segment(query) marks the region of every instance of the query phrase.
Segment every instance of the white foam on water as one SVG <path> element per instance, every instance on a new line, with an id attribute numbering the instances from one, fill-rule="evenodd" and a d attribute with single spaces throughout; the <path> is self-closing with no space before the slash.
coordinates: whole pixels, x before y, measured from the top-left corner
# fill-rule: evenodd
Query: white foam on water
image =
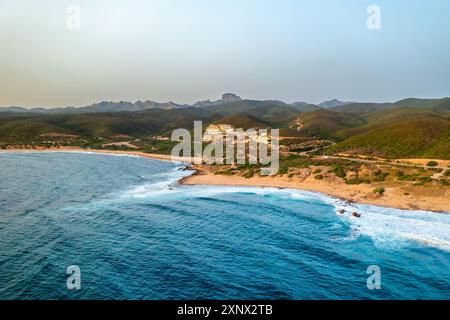
<path id="1" fill-rule="evenodd" d="M 336 201 L 332 204 L 335 206 L 337 215 L 352 226 L 353 230 L 359 234 L 371 237 L 377 245 L 384 246 L 403 246 L 409 243 L 414 242 L 444 250 L 450 252 L 450 214 L 422 211 L 402 210 L 398 209 L 359 204 L 348 204 L 342 201 Z M 360 218 L 353 217 L 352 212 L 361 214 Z M 340 210 L 345 210 L 344 214 L 339 213 Z"/>
<path id="2" fill-rule="evenodd" d="M 171 194 L 175 192 L 179 193 L 181 191 L 179 189 L 175 189 L 178 181 L 184 177 L 191 175 L 192 171 L 187 170 L 182 172 L 183 167 L 179 166 L 169 171 L 158 174 L 152 176 L 152 178 L 155 178 L 160 181 L 145 183 L 145 184 L 133 187 L 131 189 L 127 190 L 119 195 L 122 197 L 147 198 L 148 197 L 160 196 L 166 194 Z"/>
<path id="3" fill-rule="evenodd" d="M 316 202 L 322 202 L 334 206 L 337 216 L 351 226 L 353 238 L 362 235 L 369 236 L 376 244 L 384 246 L 401 246 L 414 242 L 448 251 L 450 251 L 450 213 L 438 213 L 422 211 L 403 210 L 358 204 L 353 204 L 319 193 L 298 190 L 256 187 L 210 186 L 177 186 L 177 181 L 191 174 L 193 171 L 181 171 L 181 165 L 170 171 L 153 176 L 160 181 L 149 183 L 134 187 L 118 194 L 119 198 L 127 197 L 142 198 L 170 195 L 179 195 L 191 197 L 205 197 L 228 193 L 250 193 L 259 196 L 271 195 L 285 199 Z M 99 153 L 86 151 L 66 150 L 61 153 L 75 153 L 125 157 L 141 157 L 133 154 Z M 361 214 L 360 218 L 353 217 L 351 212 L 357 212 Z M 345 214 L 340 214 L 339 210 L 345 210 Z"/>
<path id="4" fill-rule="evenodd" d="M 163 180 L 153 183 L 148 183 L 134 188 L 125 192 L 121 196 L 141 198 L 170 195 L 193 197 L 210 197 L 221 194 L 248 193 L 258 196 L 265 196 L 270 195 L 286 199 L 303 201 L 320 202 L 333 206 L 339 219 L 341 219 L 352 228 L 352 239 L 362 235 L 370 237 L 378 245 L 395 247 L 408 245 L 408 243 L 414 242 L 448 251 L 450 251 L 450 214 L 421 211 L 404 210 L 352 203 L 347 202 L 324 194 L 300 190 L 257 187 L 225 186 L 183 186 L 176 184 L 180 179 L 191 174 L 191 171 L 181 171 L 177 168 L 158 176 Z M 353 211 L 362 214 L 360 218 L 352 217 Z M 345 214 L 340 214 L 339 210 L 345 210 Z"/>
<path id="5" fill-rule="evenodd" d="M 146 183 L 132 188 L 121 193 L 120 197 L 149 198 L 164 195 L 173 195 L 193 197 L 211 197 L 222 194 L 244 193 L 248 193 L 261 196 L 273 195 L 282 198 L 299 200 L 318 201 L 324 201 L 322 195 L 306 191 L 265 187 L 227 186 L 215 186 L 197 185 L 187 186 L 178 184 L 179 180 L 192 174 L 193 170 L 187 170 L 183 171 L 181 166 L 167 172 L 151 176 L 160 181 Z"/>

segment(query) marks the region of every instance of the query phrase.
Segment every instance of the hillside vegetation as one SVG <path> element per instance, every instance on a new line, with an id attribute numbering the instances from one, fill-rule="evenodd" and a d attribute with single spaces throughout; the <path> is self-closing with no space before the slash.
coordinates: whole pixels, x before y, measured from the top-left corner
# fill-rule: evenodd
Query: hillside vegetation
<path id="1" fill-rule="evenodd" d="M 53 136 L 73 135 L 84 141 L 110 140 L 117 136 L 126 136 L 130 139 L 146 139 L 150 136 L 168 135 L 176 128 L 192 129 L 195 120 L 201 120 L 206 125 L 216 123 L 230 124 L 237 128 L 279 128 L 283 137 L 288 137 L 293 150 L 312 150 L 319 153 L 353 153 L 390 158 L 450 158 L 450 98 L 425 100 L 421 99 L 407 99 L 392 103 L 338 103 L 334 100 L 335 108 L 326 103 L 327 108 L 323 108 L 303 102 L 288 104 L 278 101 L 239 100 L 228 102 L 205 102 L 196 107 L 152 108 L 141 111 L 128 112 L 74 112 L 62 113 L 62 109 L 54 113 L 32 112 L 10 108 L 0 114 L 0 147 L 5 147 L 17 145 L 39 145 Z M 328 144 L 338 143 L 332 147 L 322 151 L 316 146 L 327 145 L 323 142 L 328 140 Z M 73 137 L 62 142 L 66 144 L 73 143 Z M 293 141 L 293 137 L 300 138 Z"/>
<path id="2" fill-rule="evenodd" d="M 326 138 L 338 138 L 337 133 L 345 129 L 357 127 L 364 125 L 366 122 L 362 117 L 347 113 L 339 112 L 332 110 L 325 110 L 320 110 L 298 115 L 303 125 L 303 131 L 311 135 Z"/>
<path id="3" fill-rule="evenodd" d="M 429 158 L 450 159 L 450 121 L 445 119 L 436 119 L 427 118 L 423 119 L 416 119 L 403 121 L 398 123 L 375 129 L 369 131 L 349 138 L 343 141 L 334 147 L 334 151 L 347 152 L 352 152 L 386 158 Z"/>

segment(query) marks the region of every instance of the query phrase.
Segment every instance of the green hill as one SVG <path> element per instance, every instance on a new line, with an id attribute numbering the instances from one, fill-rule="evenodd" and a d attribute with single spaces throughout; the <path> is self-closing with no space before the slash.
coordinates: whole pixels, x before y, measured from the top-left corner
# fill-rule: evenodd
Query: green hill
<path id="1" fill-rule="evenodd" d="M 289 104 L 289 107 L 296 111 L 301 112 L 309 112 L 318 110 L 322 109 L 322 108 L 316 105 L 306 103 L 302 102 L 295 102 L 291 104 Z"/>
<path id="2" fill-rule="evenodd" d="M 395 106 L 391 103 L 351 103 L 349 104 L 348 104 L 333 108 L 332 110 L 338 112 L 342 112 L 346 113 L 362 115 L 382 110 L 391 109 Z"/>
<path id="3" fill-rule="evenodd" d="M 395 106 L 402 107 L 414 108 L 429 109 L 435 111 L 450 111 L 450 98 L 436 99 L 424 99 L 408 98 L 410 99 L 405 99 L 397 102 L 396 101 Z"/>
<path id="4" fill-rule="evenodd" d="M 170 134 L 176 128 L 192 129 L 194 121 L 201 120 L 205 126 L 212 123 L 230 124 L 237 128 L 280 128 L 283 136 L 314 138 L 325 138 L 339 143 L 328 151 L 356 151 L 360 153 L 392 158 L 403 157 L 431 157 L 448 159 L 450 155 L 449 143 L 450 139 L 450 98 L 443 99 L 408 99 L 393 103 L 382 104 L 368 103 L 352 103 L 330 109 L 321 109 L 305 112 L 311 106 L 304 103 L 297 103 L 297 107 L 276 101 L 264 101 L 242 100 L 224 104 L 201 107 L 189 107 L 178 109 L 150 109 L 132 112 L 72 113 L 57 114 L 18 112 L 0 112 L 0 144 L 27 144 L 44 141 L 49 133 L 76 135 L 94 144 L 100 138 L 108 138 L 117 135 L 126 135 L 136 139 L 150 135 Z"/>
<path id="5" fill-rule="evenodd" d="M 408 120 L 369 131 L 352 137 L 336 145 L 332 150 L 341 152 L 356 151 L 360 154 L 370 155 L 389 158 L 427 158 L 450 159 L 450 120 L 442 118 L 438 119 L 427 118 L 425 119 L 416 119 Z"/>
<path id="6" fill-rule="evenodd" d="M 184 128 L 191 129 L 195 120 L 201 120 L 208 123 L 218 120 L 221 116 L 216 114 L 212 114 L 198 108 L 190 108 L 179 110 L 168 110 L 154 109 L 138 112 L 91 113 L 66 114 L 62 115 L 50 114 L 18 114 L 0 113 L 0 143 L 28 143 L 37 139 L 41 134 L 56 132 L 61 133 L 78 135 L 85 138 L 100 137 L 106 137 L 119 134 L 128 135 L 135 137 L 152 134 L 169 133 L 174 129 L 179 128 Z"/>
<path id="7" fill-rule="evenodd" d="M 222 116 L 226 116 L 238 114 L 243 113 L 268 104 L 267 102 L 261 101 L 245 100 L 239 101 L 220 105 L 214 106 L 210 106 L 201 108 L 208 112 L 213 113 L 221 114 Z"/>
<path id="8" fill-rule="evenodd" d="M 214 123 L 219 124 L 226 124 L 231 125 L 235 128 L 240 128 L 246 130 L 252 128 L 266 128 L 270 127 L 270 125 L 262 120 L 247 114 L 237 114 L 239 115 L 235 115 L 224 117 Z"/>
<path id="9" fill-rule="evenodd" d="M 360 116 L 329 110 L 322 109 L 320 110 L 302 114 L 299 117 L 303 124 L 302 132 L 309 133 L 307 134 L 325 138 L 337 138 L 336 133 L 342 130 L 360 126 L 365 124 L 365 120 Z"/>
<path id="10" fill-rule="evenodd" d="M 283 106 L 270 105 L 266 105 L 247 111 L 245 114 L 255 117 L 268 124 L 274 128 L 287 128 L 291 122 L 301 114 L 301 113 L 289 107 Z"/>
<path id="11" fill-rule="evenodd" d="M 364 115 L 363 118 L 365 119 L 366 123 L 360 126 L 349 128 L 336 132 L 336 136 L 342 139 L 344 139 L 367 132 L 374 129 L 383 127 L 408 120 L 421 119 L 427 118 L 432 119 L 441 118 L 445 116 L 441 113 L 439 113 L 425 109 L 403 108 L 398 109 L 386 109 L 376 112 Z"/>
<path id="12" fill-rule="evenodd" d="M 352 103 L 337 107 L 332 109 L 335 111 L 362 115 L 376 112 L 384 110 L 391 110 L 401 108 L 405 108 L 426 109 L 432 111 L 436 111 L 441 112 L 446 111 L 450 111 L 450 98 L 434 99 L 422 99 L 410 98 L 391 103 Z"/>
<path id="13" fill-rule="evenodd" d="M 227 116 L 241 114 L 246 114 L 266 120 L 278 126 L 284 126 L 292 119 L 299 114 L 313 110 L 322 109 L 316 106 L 308 104 L 298 104 L 288 105 L 281 102 L 271 101 L 241 100 L 243 101 L 239 101 L 215 106 L 210 106 L 203 108 L 207 112 L 220 114 L 223 116 Z"/>

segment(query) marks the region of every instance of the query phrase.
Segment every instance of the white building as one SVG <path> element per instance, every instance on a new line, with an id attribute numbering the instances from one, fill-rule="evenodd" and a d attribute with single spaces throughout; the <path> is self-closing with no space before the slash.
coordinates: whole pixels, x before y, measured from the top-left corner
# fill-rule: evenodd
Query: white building
<path id="1" fill-rule="evenodd" d="M 203 136 L 203 141 L 205 142 L 209 142 L 213 141 L 213 137 L 219 135 L 221 135 L 225 137 L 227 132 L 234 131 L 234 127 L 230 125 L 222 124 L 218 124 L 216 125 L 211 125 L 207 127 Z"/>

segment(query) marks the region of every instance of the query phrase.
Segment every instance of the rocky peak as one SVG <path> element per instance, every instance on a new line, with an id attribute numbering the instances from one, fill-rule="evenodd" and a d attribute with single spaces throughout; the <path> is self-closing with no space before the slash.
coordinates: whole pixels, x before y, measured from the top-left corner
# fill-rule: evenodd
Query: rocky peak
<path id="1" fill-rule="evenodd" d="M 231 102 L 240 101 L 242 100 L 241 97 L 238 96 L 232 93 L 226 93 L 222 95 L 222 99 L 220 99 L 224 102 Z"/>

